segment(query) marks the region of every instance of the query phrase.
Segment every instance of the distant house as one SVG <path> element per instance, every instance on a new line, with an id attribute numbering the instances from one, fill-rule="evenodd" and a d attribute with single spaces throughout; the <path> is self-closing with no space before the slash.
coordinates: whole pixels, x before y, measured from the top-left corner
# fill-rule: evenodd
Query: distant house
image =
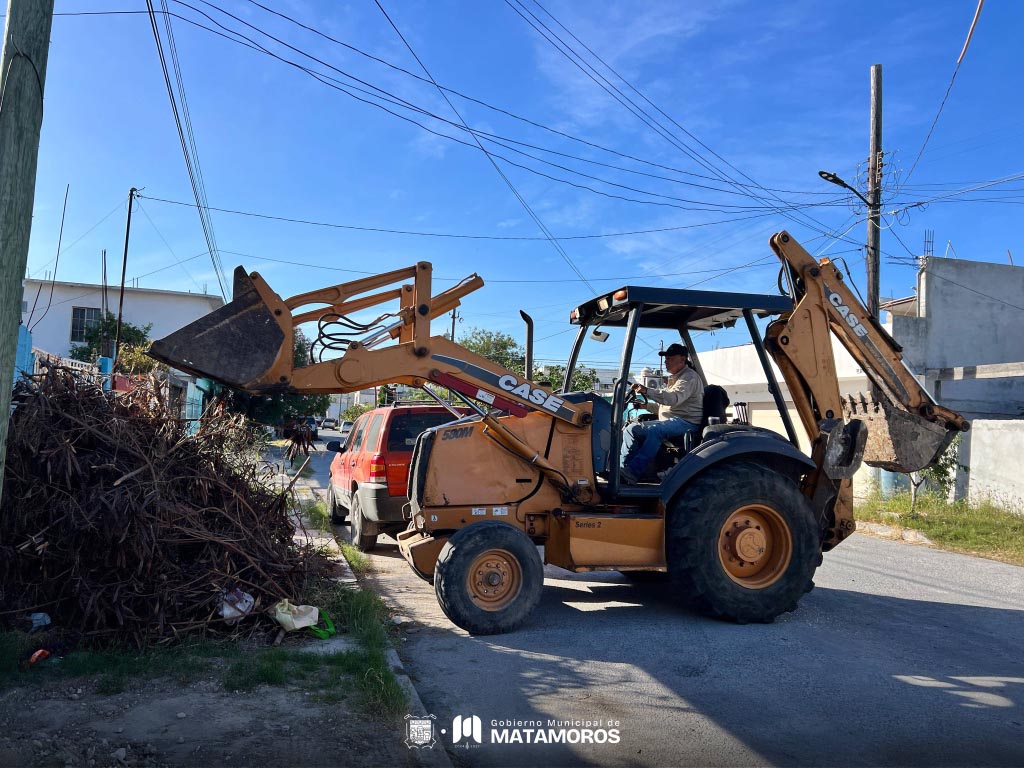
<path id="1" fill-rule="evenodd" d="M 68 358 L 72 345 L 85 343 L 85 329 L 99 321 L 105 302 L 112 314 L 117 315 L 119 289 L 115 286 L 106 287 L 106 303 L 102 286 L 88 283 L 54 282 L 26 278 L 24 285 L 22 323 L 31 328 L 33 345 L 55 355 Z M 224 305 L 220 296 L 206 294 L 145 288 L 125 287 L 123 319 L 137 326 L 152 324 L 150 339 L 160 338 Z"/>
<path id="2" fill-rule="evenodd" d="M 86 343 L 86 330 L 100 320 L 104 305 L 116 316 L 118 307 L 119 288 L 107 286 L 105 298 L 103 287 L 95 284 L 45 281 L 26 278 L 22 306 L 22 327 L 31 327 L 31 345 L 41 353 L 59 358 L 68 358 L 73 346 Z M 123 320 L 141 327 L 151 324 L 150 339 L 160 338 L 224 305 L 220 296 L 198 293 L 126 287 L 124 295 Z M 198 419 L 215 389 L 213 382 L 173 370 L 166 377 L 168 401 L 175 404 L 182 418 Z M 111 382 L 112 389 L 124 391 L 132 386 L 127 376 L 114 376 Z"/>

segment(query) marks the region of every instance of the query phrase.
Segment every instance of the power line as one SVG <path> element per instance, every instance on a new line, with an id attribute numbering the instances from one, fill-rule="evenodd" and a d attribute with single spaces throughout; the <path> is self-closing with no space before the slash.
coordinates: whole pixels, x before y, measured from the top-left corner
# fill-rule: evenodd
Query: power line
<path id="1" fill-rule="evenodd" d="M 186 135 L 172 85 L 156 19 L 156 12 L 151 0 L 146 0 L 147 7 L 161 68 L 170 102 L 175 123 L 181 144 L 202 227 L 222 296 L 226 301 L 227 295 L 216 253 L 216 246 L 212 231 L 212 225 L 204 208 L 206 202 L 205 195 L 198 169 L 198 155 L 193 158 L 190 148 L 195 149 L 194 144 Z M 190 121 L 187 117 L 187 105 L 184 99 L 184 92 L 175 53 L 171 49 L 177 80 L 182 101 L 182 109 L 188 122 L 188 135 L 191 136 Z M 173 46 L 173 39 L 170 35 L 169 19 L 164 8 L 165 20 L 168 27 L 169 45 Z"/>
<path id="2" fill-rule="evenodd" d="M 513 0 L 556 40 L 557 44 L 524 15 L 510 0 L 504 0 L 508 5 L 565 57 L 599 86 L 656 133 L 685 154 L 728 183 L 738 185 L 730 176 L 714 166 L 712 162 L 701 157 L 700 153 L 675 140 L 672 133 L 590 65 L 570 46 L 526 8 L 521 0 Z M 692 140 L 756 186 L 764 188 L 722 157 L 658 107 L 602 59 L 535 0 L 538 6 L 616 77 Z M 828 230 L 825 225 L 804 214 L 804 219 L 813 222 L 811 228 L 823 233 Z M 796 223 L 808 226 L 805 222 L 800 222 L 793 216 L 780 209 L 778 212 Z M 759 197 L 748 190 L 749 196 L 763 203 L 769 203 L 765 198 Z M 594 75 L 601 79 L 606 85 L 599 83 Z M 776 195 L 769 195 L 782 202 Z"/>
<path id="3" fill-rule="evenodd" d="M 209 210 L 224 213 L 294 224 L 366 232 L 410 236 L 437 238 L 501 241 L 548 241 L 546 236 L 506 236 L 422 231 L 363 226 L 301 219 L 255 212 L 209 206 Z M 667 227 L 617 232 L 567 236 L 554 236 L 556 240 L 568 241 L 575 240 L 600 239 L 662 233 L 687 230 L 768 217 L 773 212 L 766 212 L 708 222 Z M 150 196 L 140 195 L 136 197 L 156 202 L 187 207 L 196 207 L 195 203 L 178 201 Z"/>
<path id="4" fill-rule="evenodd" d="M 58 256 L 62 253 L 66 253 L 74 247 L 103 223 L 122 208 L 125 201 L 121 201 L 91 227 L 67 246 L 60 249 Z M 31 278 L 33 272 L 40 272 L 56 260 L 56 258 L 50 260 L 43 264 L 36 270 L 29 270 L 28 277 Z"/>
<path id="5" fill-rule="evenodd" d="M 948 86 L 923 143 L 904 181 L 909 181 L 927 146 L 948 98 L 966 53 L 985 0 L 978 0 L 976 11 L 968 32 L 966 40 L 953 72 Z"/>
<path id="6" fill-rule="evenodd" d="M 506 176 L 492 156 L 479 139 L 474 134 L 474 139 L 479 147 L 493 167 L 521 204 L 528 214 L 559 254 L 572 270 L 591 291 L 595 290 L 564 249 L 548 229 L 530 205 L 520 193 L 510 179 Z M 462 124 L 469 128 L 462 116 L 452 103 L 443 89 L 437 86 L 437 82 L 378 0 L 373 0 L 411 54 L 434 85 Z"/>
<path id="7" fill-rule="evenodd" d="M 175 262 L 182 267 L 182 269 L 188 277 L 198 289 L 202 290 L 202 288 L 185 266 L 183 262 L 179 260 L 174 251 L 145 209 L 138 200 L 138 194 L 136 197 L 136 204 L 145 216 L 156 233 L 167 248 Z"/>
<path id="8" fill-rule="evenodd" d="M 660 168 L 691 177 L 717 181 L 717 178 L 675 168 L 626 154 L 559 130 L 538 121 L 530 119 L 448 87 L 441 85 L 440 88 L 452 95 L 556 135 L 614 155 L 653 167 Z M 282 12 L 270 8 L 254 0 L 248 0 L 254 5 L 268 12 L 337 45 L 424 83 L 431 83 L 428 79 L 384 59 L 373 55 L 350 44 L 333 37 Z M 729 194 L 742 194 L 731 190 L 686 182 L 681 180 L 658 177 L 671 181 L 710 189 Z M 825 192 L 808 192 L 778 189 L 772 189 L 771 191 L 794 194 L 831 195 Z M 543 149 L 549 152 L 600 165 L 606 165 L 596 161 Z M 637 173 L 641 172 L 616 166 L 610 166 L 626 172 Z M 481 136 L 496 137 L 481 131 L 477 131 Z"/>
<path id="9" fill-rule="evenodd" d="M 474 129 L 464 121 L 456 123 L 351 74 L 283 40 L 206 0 L 201 2 L 279 44 L 336 72 L 344 77 L 366 86 L 374 92 L 350 85 L 291 60 L 278 55 L 241 33 L 229 29 L 202 11 L 181 0 L 175 1 L 200 14 L 218 26 L 248 42 L 246 46 L 296 68 L 325 85 L 367 105 L 372 106 L 410 123 L 431 134 L 468 147 L 479 148 L 481 138 L 541 163 L 613 186 L 638 192 L 651 196 L 678 200 L 701 206 L 697 208 L 634 198 L 609 193 L 540 171 L 494 152 L 488 153 L 508 164 L 552 181 L 569 185 L 601 196 L 633 203 L 674 207 L 686 210 L 719 210 L 725 208 L 744 210 L 757 210 L 757 208 L 677 198 L 648 190 L 639 189 L 567 167 L 510 146 L 516 144 L 583 162 L 616 169 L 629 173 L 639 173 L 631 169 L 626 169 Z M 414 119 L 396 112 L 372 99 L 380 99 L 386 103 L 430 118 L 469 134 L 473 141 L 469 142 L 436 130 Z M 753 197 L 734 183 L 738 191 L 730 190 L 678 180 L 665 179 L 671 182 L 710 189 L 723 194 L 739 194 L 746 197 Z M 793 205 L 787 204 L 785 209 L 774 206 L 768 206 L 775 211 L 836 204 L 834 197 L 823 203 Z M 367 98 L 358 97 L 353 91 L 364 94 Z M 234 42 L 239 42 L 233 38 L 220 35 Z"/>

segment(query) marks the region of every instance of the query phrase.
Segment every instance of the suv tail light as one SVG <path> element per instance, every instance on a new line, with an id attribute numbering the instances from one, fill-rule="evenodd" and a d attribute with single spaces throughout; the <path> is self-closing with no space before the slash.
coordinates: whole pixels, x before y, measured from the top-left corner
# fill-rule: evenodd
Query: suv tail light
<path id="1" fill-rule="evenodd" d="M 374 453 L 371 458 L 369 468 L 369 475 L 368 479 L 370 482 L 387 483 L 386 472 L 386 465 L 383 454 Z"/>

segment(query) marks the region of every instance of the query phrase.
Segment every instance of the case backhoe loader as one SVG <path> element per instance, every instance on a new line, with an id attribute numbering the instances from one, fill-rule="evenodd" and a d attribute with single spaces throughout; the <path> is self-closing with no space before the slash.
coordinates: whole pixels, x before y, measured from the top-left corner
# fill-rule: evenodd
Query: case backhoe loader
<path id="1" fill-rule="evenodd" d="M 639 579 L 667 574 L 679 599 L 711 615 L 741 623 L 772 621 L 809 591 L 822 555 L 854 532 L 850 479 L 862 462 L 906 473 L 933 465 L 955 434 L 970 427 L 961 416 L 936 404 L 902 363 L 900 348 L 855 297 L 837 266 L 827 258 L 817 261 L 784 231 L 769 240 L 789 285 L 789 295 L 758 295 L 627 286 L 596 297 L 570 311 L 570 322 L 580 328 L 568 358 L 565 381 L 570 383 L 584 339 L 601 328 L 622 328 L 623 344 L 619 374 L 610 403 L 592 392 L 554 392 L 429 331 L 430 323 L 484 283 L 475 274 L 452 289 L 432 296 L 429 262 L 282 300 L 257 273 L 235 272 L 233 301 L 152 345 L 151 355 L 174 366 L 250 392 L 340 393 L 391 383 L 449 388 L 474 412 L 423 434 L 417 439 L 409 479 L 409 525 L 397 538 L 402 553 L 419 576 L 431 581 L 447 617 L 473 634 L 507 632 L 526 621 L 540 599 L 544 561 L 572 571 L 617 570 Z M 672 331 L 693 351 L 690 333 L 729 327 L 741 322 L 747 325 L 786 434 L 742 423 L 724 423 L 724 413 L 706 414 L 707 427 L 671 452 L 669 469 L 660 482 L 624 485 L 618 472 L 634 342 L 640 328 Z M 840 396 L 832 347 L 833 334 L 871 379 L 873 395 Z M 294 327 L 317 321 L 318 345 L 338 356 L 295 369 L 292 355 Z M 768 357 L 778 365 L 811 448 L 803 453 Z M 397 308 L 370 324 L 358 324 L 352 315 L 388 301 Z M 763 340 L 755 322 L 770 316 Z"/>

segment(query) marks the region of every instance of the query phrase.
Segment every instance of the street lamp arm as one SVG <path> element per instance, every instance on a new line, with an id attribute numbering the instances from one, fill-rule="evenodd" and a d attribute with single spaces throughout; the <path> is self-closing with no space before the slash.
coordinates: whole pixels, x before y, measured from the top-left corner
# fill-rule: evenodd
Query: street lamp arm
<path id="1" fill-rule="evenodd" d="M 824 180 L 846 189 L 854 193 L 866 206 L 870 207 L 871 205 L 867 199 L 855 188 L 833 173 L 822 170 L 818 175 Z"/>

